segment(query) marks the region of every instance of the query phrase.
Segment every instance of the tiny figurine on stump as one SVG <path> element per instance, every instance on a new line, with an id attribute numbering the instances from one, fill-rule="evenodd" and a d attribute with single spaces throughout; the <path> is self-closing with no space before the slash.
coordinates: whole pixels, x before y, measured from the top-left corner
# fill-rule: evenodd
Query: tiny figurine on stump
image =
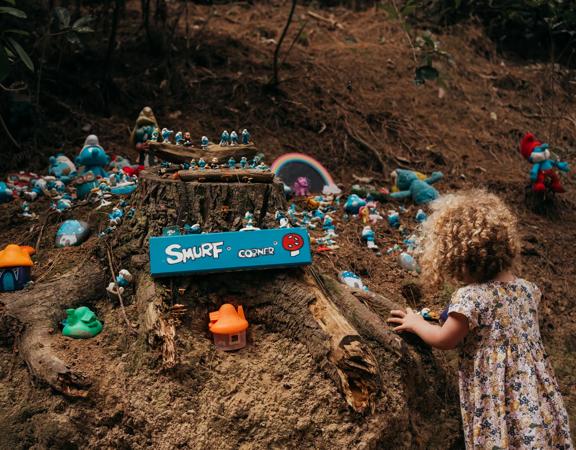
<path id="1" fill-rule="evenodd" d="M 170 130 L 166 128 L 163 128 L 161 133 L 162 135 L 162 142 L 165 143 L 170 143 L 170 139 L 173 133 L 173 130 Z"/>
<path id="2" fill-rule="evenodd" d="M 183 133 L 180 131 L 178 131 L 175 135 L 175 141 L 176 145 L 183 145 L 184 140 Z"/>
<path id="3" fill-rule="evenodd" d="M 520 152 L 525 159 L 533 165 L 530 174 L 530 179 L 532 183 L 532 191 L 539 193 L 543 193 L 548 189 L 554 193 L 564 193 L 565 190 L 561 183 L 559 175 L 557 174 L 556 169 L 565 172 L 569 172 L 569 167 L 568 163 L 559 161 L 549 150 L 549 145 L 537 140 L 532 133 L 526 133 L 520 143 Z"/>
<path id="4" fill-rule="evenodd" d="M 202 136 L 201 141 L 201 147 L 204 151 L 205 150 L 207 149 L 209 145 L 209 141 L 208 137 L 204 136 Z"/>
<path id="5" fill-rule="evenodd" d="M 232 155 L 228 161 L 228 165 L 229 169 L 235 169 L 236 167 L 236 162 L 233 156 Z"/>
<path id="6" fill-rule="evenodd" d="M 0 292 L 9 292 L 23 289 L 30 281 L 30 273 L 33 263 L 30 256 L 35 252 L 34 248 L 27 246 L 21 246 L 14 244 L 8 244 L 0 253 Z"/>
<path id="7" fill-rule="evenodd" d="M 185 132 L 183 136 L 184 142 L 183 140 L 183 145 L 186 146 L 192 146 L 192 140 L 190 132 Z"/>
<path id="8" fill-rule="evenodd" d="M 240 166 L 243 170 L 244 169 L 247 167 L 248 163 L 247 158 L 244 156 L 242 156 L 240 162 Z"/>
<path id="9" fill-rule="evenodd" d="M 237 146 L 239 142 L 239 138 L 237 133 L 233 130 L 230 134 L 230 145 L 235 146 Z"/>
<path id="10" fill-rule="evenodd" d="M 198 162 L 198 166 L 200 170 L 205 170 L 206 166 L 206 163 L 204 159 L 202 158 L 200 158 Z"/>
<path id="11" fill-rule="evenodd" d="M 248 145 L 250 142 L 250 134 L 247 129 L 244 129 L 241 134 L 241 141 L 242 145 Z"/>
<path id="12" fill-rule="evenodd" d="M 147 106 L 142 109 L 138 117 L 134 128 L 131 133 L 130 142 L 133 148 L 135 148 L 139 155 L 138 164 L 147 166 L 153 164 L 148 153 L 148 140 L 158 141 L 158 131 L 159 127 L 155 117 L 151 108 Z"/>
<path id="13" fill-rule="evenodd" d="M 254 226 L 253 221 L 254 223 L 254 217 L 252 212 L 248 211 L 245 214 L 243 221 L 244 223 L 244 227 L 239 231 L 248 231 L 259 230 L 260 228 Z"/>
<path id="14" fill-rule="evenodd" d="M 236 309 L 232 304 L 226 303 L 221 306 L 218 311 L 209 313 L 209 331 L 213 334 L 215 347 L 221 350 L 228 351 L 237 350 L 246 346 L 246 331 L 249 325 L 245 317 L 243 309 L 241 305 Z"/>
<path id="15" fill-rule="evenodd" d="M 221 135 L 221 137 L 219 145 L 222 146 L 226 146 L 230 145 L 230 135 L 227 130 L 224 130 Z"/>
<path id="16" fill-rule="evenodd" d="M 442 172 L 435 172 L 429 177 L 414 171 L 402 169 L 397 169 L 391 173 L 394 183 L 393 191 L 389 196 L 390 198 L 397 199 L 411 198 L 416 205 L 424 204 L 439 198 L 439 193 L 432 185 L 443 178 Z"/>

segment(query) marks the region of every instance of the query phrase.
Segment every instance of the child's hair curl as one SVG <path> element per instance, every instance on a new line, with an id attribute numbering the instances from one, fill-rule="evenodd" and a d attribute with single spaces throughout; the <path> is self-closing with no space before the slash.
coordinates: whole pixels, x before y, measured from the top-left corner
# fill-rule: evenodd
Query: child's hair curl
<path id="1" fill-rule="evenodd" d="M 421 230 L 419 260 L 422 270 L 423 279 L 427 284 L 437 287 L 448 281 L 469 283 L 473 282 L 480 283 L 489 281 L 502 271 L 513 268 L 520 250 L 520 244 L 517 228 L 517 220 L 510 210 L 498 196 L 479 189 L 475 189 L 456 194 L 447 194 L 430 204 L 433 212 L 423 225 Z"/>

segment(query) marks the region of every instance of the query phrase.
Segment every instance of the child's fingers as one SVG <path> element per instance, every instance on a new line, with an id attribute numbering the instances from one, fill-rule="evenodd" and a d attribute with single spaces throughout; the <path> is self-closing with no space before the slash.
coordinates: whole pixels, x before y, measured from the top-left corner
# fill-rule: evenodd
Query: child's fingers
<path id="1" fill-rule="evenodd" d="M 393 331 L 401 333 L 406 329 L 404 325 L 400 325 L 402 326 L 395 327 Z"/>
<path id="2" fill-rule="evenodd" d="M 399 310 L 391 310 L 390 313 L 391 316 L 396 317 L 405 317 L 406 313 L 405 311 Z"/>
<path id="3" fill-rule="evenodd" d="M 406 314 L 413 314 L 414 312 L 411 308 L 407 307 L 406 310 Z"/>
<path id="4" fill-rule="evenodd" d="M 403 324 L 404 320 L 403 318 L 396 317 L 392 317 L 387 319 L 387 323 L 392 324 Z"/>

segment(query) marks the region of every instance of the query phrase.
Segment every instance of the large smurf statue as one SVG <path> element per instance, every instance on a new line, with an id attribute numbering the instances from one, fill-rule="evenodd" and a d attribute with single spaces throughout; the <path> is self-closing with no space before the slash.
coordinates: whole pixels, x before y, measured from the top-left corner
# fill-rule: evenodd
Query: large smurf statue
<path id="1" fill-rule="evenodd" d="M 526 133 L 520 143 L 520 152 L 525 159 L 529 161 L 533 165 L 530 173 L 530 179 L 532 183 L 532 188 L 534 192 L 545 192 L 548 180 L 550 190 L 555 193 L 564 193 L 565 190 L 560 181 L 560 178 L 555 169 L 566 172 L 570 171 L 568 163 L 559 161 L 551 155 L 548 144 L 543 143 L 535 138 L 532 133 Z"/>
<path id="2" fill-rule="evenodd" d="M 430 185 L 443 178 L 442 172 L 433 172 L 430 177 L 425 178 L 417 172 L 401 169 L 397 169 L 391 173 L 397 191 L 390 194 L 390 198 L 399 199 L 411 197 L 416 205 L 425 204 L 439 197 L 438 191 Z"/>
<path id="3" fill-rule="evenodd" d="M 86 140 L 82 149 L 75 160 L 76 165 L 80 168 L 80 174 L 82 175 L 91 171 L 96 177 L 106 177 L 108 174 L 105 168 L 110 162 L 110 158 L 99 144 L 98 137 L 95 135 L 89 135 Z"/>

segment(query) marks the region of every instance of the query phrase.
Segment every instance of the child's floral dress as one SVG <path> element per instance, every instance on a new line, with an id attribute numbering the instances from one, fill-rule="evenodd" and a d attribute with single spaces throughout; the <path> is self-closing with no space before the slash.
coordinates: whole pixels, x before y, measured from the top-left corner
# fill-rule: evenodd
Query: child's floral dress
<path id="1" fill-rule="evenodd" d="M 453 296 L 448 311 L 462 314 L 468 318 L 470 331 L 464 341 L 461 353 L 459 376 L 460 380 L 460 395 L 466 445 L 467 449 L 573 449 L 567 415 L 556 381 L 541 340 L 537 314 L 541 293 L 535 285 L 521 278 L 511 282 L 493 282 L 471 285 L 458 290 Z"/>

